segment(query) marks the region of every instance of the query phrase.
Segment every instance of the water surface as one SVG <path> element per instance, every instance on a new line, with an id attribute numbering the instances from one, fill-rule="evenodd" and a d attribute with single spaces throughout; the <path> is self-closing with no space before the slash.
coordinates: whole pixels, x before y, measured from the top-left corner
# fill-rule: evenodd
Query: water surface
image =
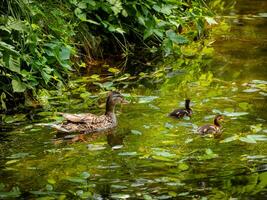
<path id="1" fill-rule="evenodd" d="M 85 141 L 72 143 L 55 138 L 55 132 L 49 128 L 36 126 L 35 124 L 20 125 L 15 123 L 2 129 L 0 148 L 0 192 L 0 197 L 19 197 L 27 199 L 34 199 L 38 197 L 46 199 L 73 199 L 77 198 L 110 199 L 225 199 L 233 198 L 244 199 L 267 199 L 267 142 L 264 138 L 267 134 L 266 115 L 267 77 L 267 1 L 250 1 L 246 0 L 237 2 L 236 10 L 225 17 L 226 21 L 230 26 L 230 31 L 213 35 L 215 42 L 211 45 L 215 48 L 214 58 L 210 60 L 203 60 L 201 71 L 188 66 L 182 72 L 168 74 L 169 78 L 158 88 L 134 89 L 128 93 L 133 94 L 132 103 L 117 108 L 119 126 L 111 132 L 86 136 Z M 221 113 L 226 116 L 222 138 L 202 137 L 194 133 L 195 127 L 207 123 L 211 123 L 215 115 Z M 192 119 L 185 119 L 179 120 L 168 118 L 167 114 L 175 108 L 183 106 L 185 98 L 191 98 L 194 112 Z M 48 122 L 43 113 L 39 113 L 38 118 L 34 121 L 43 122 Z M 255 135 L 261 135 L 263 140 L 255 140 Z M 83 112 L 88 110 L 81 109 L 77 112 Z M 254 135 L 252 139 L 247 135 Z M 104 110 L 96 110 L 100 113 Z"/>

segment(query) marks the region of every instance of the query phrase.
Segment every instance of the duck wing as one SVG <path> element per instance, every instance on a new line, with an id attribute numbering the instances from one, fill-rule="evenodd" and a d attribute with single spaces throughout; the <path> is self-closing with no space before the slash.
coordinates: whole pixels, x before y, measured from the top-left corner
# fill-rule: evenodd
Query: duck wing
<path id="1" fill-rule="evenodd" d="M 181 109 L 177 109 L 173 111 L 169 114 L 169 116 L 179 118 L 181 118 L 188 115 L 188 114 L 187 110 Z"/>
<path id="2" fill-rule="evenodd" d="M 78 123 L 87 123 L 94 122 L 96 118 L 100 117 L 99 116 L 89 113 L 76 114 L 62 113 L 58 113 L 60 114 L 66 119 L 71 122 Z"/>
<path id="3" fill-rule="evenodd" d="M 216 133 L 219 131 L 219 128 L 211 124 L 206 124 L 206 125 L 199 127 L 197 130 L 199 133 L 205 135 L 203 134 Z"/>

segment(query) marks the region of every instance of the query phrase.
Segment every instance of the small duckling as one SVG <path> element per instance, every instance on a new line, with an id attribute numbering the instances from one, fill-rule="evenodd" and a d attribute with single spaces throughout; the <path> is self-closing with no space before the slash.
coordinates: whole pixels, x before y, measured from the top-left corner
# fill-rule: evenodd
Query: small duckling
<path id="1" fill-rule="evenodd" d="M 189 105 L 190 105 L 190 101 L 191 100 L 187 99 L 185 101 L 185 109 L 176 109 L 169 114 L 170 117 L 181 118 L 185 117 L 186 116 L 191 117 L 193 113 L 192 110 Z"/>
<path id="2" fill-rule="evenodd" d="M 198 133 L 202 135 L 209 134 L 220 134 L 222 130 L 221 124 L 220 126 L 219 122 L 222 121 L 223 121 L 224 117 L 221 115 L 217 115 L 214 120 L 214 124 L 207 124 L 198 128 L 197 131 Z"/>

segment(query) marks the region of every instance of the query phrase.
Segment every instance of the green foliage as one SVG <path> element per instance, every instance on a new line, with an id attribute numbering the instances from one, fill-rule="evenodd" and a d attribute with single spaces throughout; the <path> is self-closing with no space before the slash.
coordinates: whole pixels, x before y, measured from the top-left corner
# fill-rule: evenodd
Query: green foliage
<path id="1" fill-rule="evenodd" d="M 141 51 L 144 55 L 160 55 L 181 54 L 181 45 L 185 45 L 199 38 L 205 33 L 205 24 L 210 25 L 216 24 L 211 12 L 203 1 L 199 0 L 188 1 L 150 0 L 146 1 L 106 0 L 95 1 L 91 0 L 69 0 L 63 3 L 51 1 L 34 0 L 26 3 L 22 0 L 5 0 L 0 5 L 2 12 L 0 16 L 0 63 L 1 111 L 13 105 L 9 102 L 34 99 L 40 88 L 57 88 L 63 85 L 71 74 L 74 68 L 84 67 L 93 60 L 108 55 L 119 55 L 124 61 L 124 67 L 130 58 L 136 59 Z M 102 89 L 109 90 L 113 87 L 110 82 L 100 85 Z M 118 75 L 117 69 L 112 67 L 107 71 Z M 151 56 L 143 56 L 142 61 L 146 61 Z M 80 56 L 82 62 L 76 62 Z"/>

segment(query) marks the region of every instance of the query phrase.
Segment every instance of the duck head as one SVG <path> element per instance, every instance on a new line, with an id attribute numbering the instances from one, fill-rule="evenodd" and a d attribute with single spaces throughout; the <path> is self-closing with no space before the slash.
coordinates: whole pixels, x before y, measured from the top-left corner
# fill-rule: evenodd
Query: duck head
<path id="1" fill-rule="evenodd" d="M 222 115 L 217 115 L 216 117 L 215 115 L 214 123 L 216 126 L 220 126 L 220 124 L 218 124 L 224 120 L 224 116 Z"/>
<path id="2" fill-rule="evenodd" d="M 109 112 L 114 112 L 114 108 L 116 104 L 125 104 L 129 103 L 119 92 L 113 91 L 109 93 L 107 98 L 106 105 L 106 115 Z"/>
<path id="3" fill-rule="evenodd" d="M 186 99 L 185 102 L 185 107 L 186 109 L 190 109 L 190 99 Z"/>

